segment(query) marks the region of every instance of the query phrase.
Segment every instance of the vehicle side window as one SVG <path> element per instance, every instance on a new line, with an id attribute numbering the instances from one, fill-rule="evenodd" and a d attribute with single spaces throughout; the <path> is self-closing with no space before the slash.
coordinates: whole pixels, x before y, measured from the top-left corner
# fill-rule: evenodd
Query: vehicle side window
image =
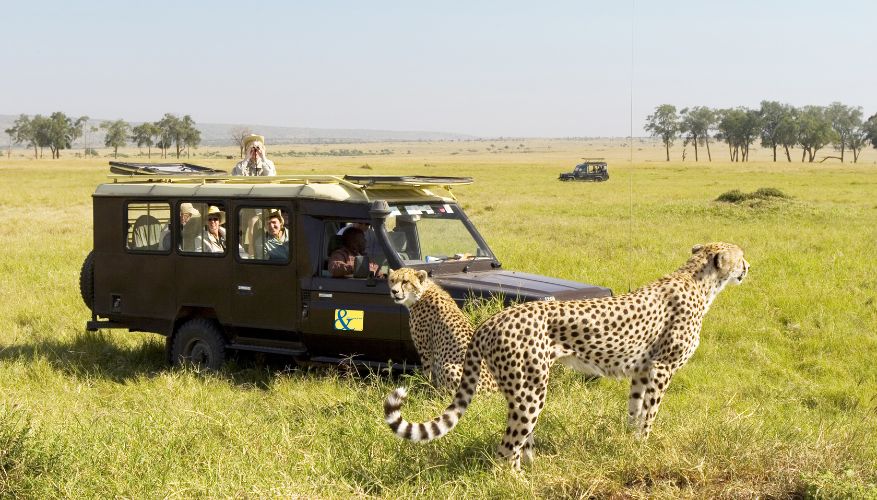
<path id="1" fill-rule="evenodd" d="M 276 207 L 253 207 L 239 209 L 238 214 L 238 251 L 241 259 L 256 261 L 289 262 L 290 253 L 290 217 L 287 209 Z"/>
<path id="2" fill-rule="evenodd" d="M 224 204 L 216 202 L 192 201 L 182 201 L 177 207 L 177 212 L 179 219 L 178 247 L 181 252 L 214 255 L 225 254 L 227 250 L 226 215 Z"/>
<path id="3" fill-rule="evenodd" d="M 126 212 L 127 216 L 126 247 L 131 250 L 150 252 L 164 252 L 170 248 L 170 235 L 167 230 L 170 219 L 170 204 L 166 202 L 134 202 L 127 204 Z"/>

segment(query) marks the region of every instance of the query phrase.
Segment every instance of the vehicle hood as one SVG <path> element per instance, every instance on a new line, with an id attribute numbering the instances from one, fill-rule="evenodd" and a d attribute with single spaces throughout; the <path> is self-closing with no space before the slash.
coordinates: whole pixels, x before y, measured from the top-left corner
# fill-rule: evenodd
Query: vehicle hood
<path id="1" fill-rule="evenodd" d="M 567 280 L 539 275 L 505 270 L 491 270 L 487 271 L 434 275 L 431 279 L 451 294 L 458 302 L 472 295 L 479 296 L 503 293 L 506 302 L 538 300 L 570 300 L 611 296 L 612 292 L 608 288 Z"/>

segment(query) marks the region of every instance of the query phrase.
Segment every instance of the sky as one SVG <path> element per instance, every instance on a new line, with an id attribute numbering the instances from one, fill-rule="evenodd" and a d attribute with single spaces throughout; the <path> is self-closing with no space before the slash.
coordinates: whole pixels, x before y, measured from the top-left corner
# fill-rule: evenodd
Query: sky
<path id="1" fill-rule="evenodd" d="M 642 135 L 645 117 L 659 105 L 757 108 L 763 99 L 796 105 L 826 105 L 835 101 L 862 108 L 866 117 L 877 112 L 877 27 L 877 1 L 792 1 L 633 0 L 621 1 L 470 1 L 417 2 L 391 1 L 163 1 L 3 1 L 0 10 L 0 114 L 49 114 L 54 111 L 96 118 L 154 122 L 166 112 L 191 115 L 196 122 L 303 127 L 452 132 L 485 137 L 584 137 Z"/>

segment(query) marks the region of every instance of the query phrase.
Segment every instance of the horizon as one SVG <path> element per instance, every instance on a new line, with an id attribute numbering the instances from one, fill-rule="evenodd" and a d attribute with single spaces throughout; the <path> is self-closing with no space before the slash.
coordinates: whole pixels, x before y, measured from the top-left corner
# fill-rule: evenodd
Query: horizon
<path id="1" fill-rule="evenodd" d="M 838 2 L 829 10 L 814 1 L 765 5 L 746 0 L 733 9 L 686 0 L 663 6 L 640 3 L 562 2 L 543 7 L 517 1 L 503 5 L 450 3 L 437 7 L 381 3 L 364 6 L 332 1 L 309 7 L 267 2 L 252 10 L 256 20 L 251 26 L 239 21 L 248 11 L 232 2 L 178 5 L 161 0 L 147 6 L 45 1 L 9 5 L 4 13 L 8 26 L 0 36 L 8 48 L 7 74 L 26 77 L 4 79 L 2 115 L 66 113 L 138 122 L 158 120 L 165 112 L 191 115 L 197 123 L 316 129 L 437 132 L 489 138 L 642 137 L 645 117 L 659 105 L 757 108 L 762 99 L 798 105 L 826 105 L 835 101 L 862 108 L 866 117 L 877 112 L 877 69 L 865 62 L 874 37 L 870 21 L 877 13 L 876 4 L 849 0 Z M 155 36 L 157 25 L 167 34 Z"/>

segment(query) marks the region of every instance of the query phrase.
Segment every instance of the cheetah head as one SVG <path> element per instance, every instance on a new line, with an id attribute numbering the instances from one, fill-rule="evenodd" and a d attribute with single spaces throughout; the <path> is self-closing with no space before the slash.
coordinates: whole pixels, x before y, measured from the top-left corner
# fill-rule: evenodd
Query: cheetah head
<path id="1" fill-rule="evenodd" d="M 735 244 L 718 242 L 704 245 L 695 245 L 692 249 L 692 257 L 688 263 L 700 268 L 697 274 L 704 276 L 712 276 L 716 281 L 719 290 L 729 283 L 740 284 L 748 273 L 750 265 L 743 256 L 743 251 Z"/>
<path id="2" fill-rule="evenodd" d="M 388 281 L 391 296 L 394 302 L 409 308 L 419 300 L 429 284 L 429 280 L 427 272 L 423 270 L 416 270 L 409 268 L 401 268 L 397 270 L 390 270 Z"/>

